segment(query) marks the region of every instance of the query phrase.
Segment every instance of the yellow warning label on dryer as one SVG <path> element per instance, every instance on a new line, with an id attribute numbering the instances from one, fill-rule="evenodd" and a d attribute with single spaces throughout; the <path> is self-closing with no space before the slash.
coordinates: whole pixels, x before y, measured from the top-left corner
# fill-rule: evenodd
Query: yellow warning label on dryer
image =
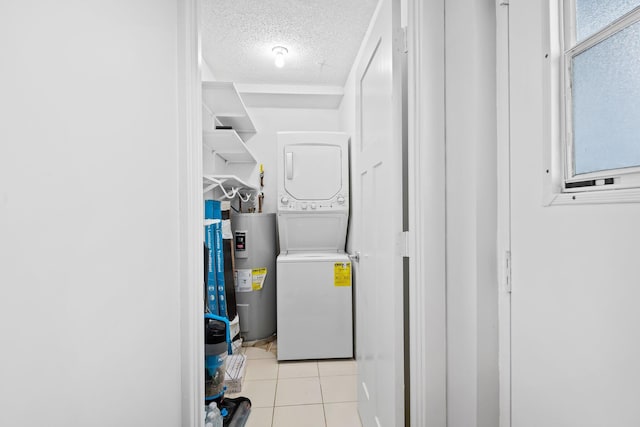
<path id="1" fill-rule="evenodd" d="M 346 287 L 351 286 L 351 262 L 335 262 L 334 265 L 334 286 L 339 287 Z"/>

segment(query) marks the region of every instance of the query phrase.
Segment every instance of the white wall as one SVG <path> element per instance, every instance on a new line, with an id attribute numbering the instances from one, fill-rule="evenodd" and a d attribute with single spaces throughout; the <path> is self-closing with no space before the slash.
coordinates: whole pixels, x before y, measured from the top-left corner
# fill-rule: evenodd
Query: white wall
<path id="1" fill-rule="evenodd" d="M 540 2 L 514 2 L 509 6 L 511 63 L 511 238 L 513 290 L 511 295 L 512 407 L 512 427 L 559 427 L 640 426 L 640 344 L 638 328 L 640 324 L 638 243 L 640 239 L 640 204 L 586 205 L 543 207 L 543 148 L 550 142 L 542 127 L 550 110 L 543 102 L 544 85 L 542 75 L 545 47 L 542 42 L 545 23 Z"/>
<path id="2" fill-rule="evenodd" d="M 3 341 L 0 356 L 0 426 L 176 426 L 180 424 L 179 262 L 176 100 L 176 0 L 142 0 L 134 2 L 75 1 L 59 2 L 39 1 L 3 2 L 0 8 L 0 118 L 0 335 Z"/>
<path id="3" fill-rule="evenodd" d="M 202 57 L 201 62 L 201 80 L 204 81 L 214 81 L 218 80 L 215 77 L 211 67 Z"/>
<path id="4" fill-rule="evenodd" d="M 275 213 L 277 209 L 277 137 L 276 133 L 280 131 L 341 131 L 338 110 L 330 109 L 271 108 L 247 108 L 257 130 L 257 134 L 248 141 L 247 145 L 254 154 L 260 163 L 264 164 L 264 199 L 263 212 Z"/>
<path id="5" fill-rule="evenodd" d="M 341 128 L 346 132 L 351 135 L 353 141 L 356 130 L 356 105 L 355 68 L 353 68 L 350 73 L 344 85 L 344 95 L 338 110 L 339 114 Z M 356 60 L 356 62 L 359 58 L 359 54 Z"/>
<path id="6" fill-rule="evenodd" d="M 497 225 L 496 186 L 496 155 L 495 2 L 491 0 L 447 0 L 445 4 L 446 94 L 446 135 L 447 263 L 448 427 L 492 426 L 498 426 L 497 301 L 496 240 Z"/>

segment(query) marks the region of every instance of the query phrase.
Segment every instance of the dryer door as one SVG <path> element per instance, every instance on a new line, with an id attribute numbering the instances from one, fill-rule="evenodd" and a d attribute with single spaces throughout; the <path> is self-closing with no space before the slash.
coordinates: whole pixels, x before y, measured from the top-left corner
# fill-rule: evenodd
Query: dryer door
<path id="1" fill-rule="evenodd" d="M 336 196 L 342 191 L 343 183 L 343 163 L 347 158 L 341 147 L 337 145 L 327 144 L 287 144 L 284 148 L 284 187 L 287 193 L 297 200 L 328 200 Z"/>

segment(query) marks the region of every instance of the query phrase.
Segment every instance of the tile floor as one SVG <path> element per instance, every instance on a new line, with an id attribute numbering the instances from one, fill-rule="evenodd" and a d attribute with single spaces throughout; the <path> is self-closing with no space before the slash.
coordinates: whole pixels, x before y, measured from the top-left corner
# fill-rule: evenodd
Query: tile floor
<path id="1" fill-rule="evenodd" d="M 246 427 L 362 427 L 357 410 L 356 373 L 356 365 L 354 360 L 286 362 L 277 362 L 275 342 L 259 347 L 245 347 L 244 351 L 248 358 L 242 392 L 228 397 L 246 396 L 252 400 L 252 410 Z"/>

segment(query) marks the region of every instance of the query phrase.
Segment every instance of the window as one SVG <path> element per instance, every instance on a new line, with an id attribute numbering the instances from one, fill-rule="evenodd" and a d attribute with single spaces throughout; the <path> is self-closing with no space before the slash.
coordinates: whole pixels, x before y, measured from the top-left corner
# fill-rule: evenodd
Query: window
<path id="1" fill-rule="evenodd" d="M 562 55 L 563 81 L 562 136 L 564 177 L 561 192 L 570 193 L 598 190 L 640 188 L 640 0 L 566 0 L 563 9 L 564 44 Z"/>

